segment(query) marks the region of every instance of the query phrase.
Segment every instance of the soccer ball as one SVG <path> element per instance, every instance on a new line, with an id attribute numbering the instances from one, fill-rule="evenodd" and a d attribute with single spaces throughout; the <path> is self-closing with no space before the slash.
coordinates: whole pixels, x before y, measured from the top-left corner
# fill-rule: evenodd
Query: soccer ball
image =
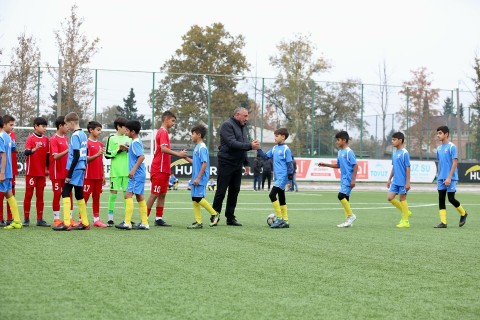
<path id="1" fill-rule="evenodd" d="M 277 215 L 274 213 L 272 213 L 267 216 L 267 223 L 270 227 L 277 219 Z"/>

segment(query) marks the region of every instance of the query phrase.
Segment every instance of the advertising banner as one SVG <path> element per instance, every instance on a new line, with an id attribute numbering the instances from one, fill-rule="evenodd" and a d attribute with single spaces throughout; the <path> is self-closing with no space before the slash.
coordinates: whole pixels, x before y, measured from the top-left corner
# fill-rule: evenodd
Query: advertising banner
<path id="1" fill-rule="evenodd" d="M 458 166 L 458 174 L 459 182 L 470 183 L 480 183 L 480 163 L 476 162 L 477 163 L 459 163 Z"/>

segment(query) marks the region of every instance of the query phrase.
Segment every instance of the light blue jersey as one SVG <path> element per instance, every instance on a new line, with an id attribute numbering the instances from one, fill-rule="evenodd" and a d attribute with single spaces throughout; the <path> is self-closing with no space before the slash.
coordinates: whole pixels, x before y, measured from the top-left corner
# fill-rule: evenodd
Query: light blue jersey
<path id="1" fill-rule="evenodd" d="M 444 180 L 448 178 L 452 165 L 454 159 L 458 159 L 457 151 L 457 147 L 452 142 L 448 142 L 448 143 L 440 145 L 437 149 L 438 171 L 438 175 L 437 180 Z M 453 175 L 451 179 L 453 181 L 458 181 L 458 169 L 456 168 Z"/>
<path id="2" fill-rule="evenodd" d="M 143 145 L 139 138 L 135 138 L 132 142 L 129 148 L 128 155 L 128 163 L 129 171 L 131 171 L 140 156 L 144 155 Z M 142 162 L 135 172 L 133 179 L 137 181 L 145 181 L 146 177 L 146 175 L 145 164 Z"/>
<path id="3" fill-rule="evenodd" d="M 68 157 L 66 169 L 69 170 L 72 163 L 74 154 L 74 150 L 79 150 L 80 156 L 76 165 L 75 170 L 79 169 L 83 170 L 86 168 L 87 160 L 87 137 L 85 133 L 80 129 L 76 129 L 73 133 L 70 140 L 70 144 L 68 153 Z"/>
<path id="4" fill-rule="evenodd" d="M 398 186 L 406 186 L 406 168 L 410 166 L 410 159 L 409 152 L 404 148 L 395 151 L 392 155 L 393 174 L 393 178 L 392 183 Z"/>
<path id="5" fill-rule="evenodd" d="M 349 187 L 352 180 L 352 176 L 355 164 L 357 164 L 356 158 L 354 152 L 348 146 L 346 148 L 339 150 L 337 156 L 337 164 L 339 165 L 341 174 L 341 180 L 340 182 L 342 186 L 347 186 Z"/>
<path id="6" fill-rule="evenodd" d="M 2 131 L 0 135 L 0 162 L 1 160 L 4 155 L 6 159 L 5 176 L 6 179 L 11 179 L 13 178 L 12 167 L 11 155 L 14 144 L 9 135 L 4 131 Z"/>
<path id="7" fill-rule="evenodd" d="M 273 167 L 275 179 L 274 186 L 278 187 L 284 190 L 288 181 L 288 174 L 293 174 L 293 167 L 292 160 L 293 162 L 291 151 L 286 144 L 278 144 L 264 154 L 260 148 L 259 153 L 264 160 L 268 159 L 273 158 Z"/>
<path id="8" fill-rule="evenodd" d="M 205 144 L 203 142 L 196 145 L 193 154 L 192 181 L 196 179 L 201 169 L 203 163 L 206 162 L 207 166 L 203 174 L 200 179 L 199 185 L 204 187 L 208 184 L 209 178 L 210 167 L 208 150 Z"/>

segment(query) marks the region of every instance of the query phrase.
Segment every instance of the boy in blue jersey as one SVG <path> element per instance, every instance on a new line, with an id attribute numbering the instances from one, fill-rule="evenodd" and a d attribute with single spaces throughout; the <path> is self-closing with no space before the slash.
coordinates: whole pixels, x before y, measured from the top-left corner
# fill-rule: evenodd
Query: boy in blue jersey
<path id="1" fill-rule="evenodd" d="M 13 194 L 12 180 L 13 176 L 11 150 L 16 148 L 8 133 L 13 129 L 14 121 L 10 121 L 4 124 L 3 117 L 0 117 L 0 192 L 5 194 L 7 202 L 10 205 L 13 221 L 7 226 L 3 228 L 9 230 L 22 228 L 22 223 L 20 219 L 17 202 Z M 4 130 L 4 126 L 10 126 Z"/>
<path id="2" fill-rule="evenodd" d="M 442 143 L 437 149 L 438 170 L 437 183 L 437 188 L 439 196 L 439 213 L 441 222 L 434 228 L 447 228 L 446 209 L 445 201 L 447 194 L 449 202 L 456 208 L 460 215 L 459 227 L 462 227 L 466 222 L 468 214 L 462 206 L 459 201 L 455 199 L 456 186 L 458 181 L 458 174 L 457 165 L 458 163 L 457 148 L 452 142 L 449 142 L 449 128 L 446 126 L 440 126 L 437 130 L 437 138 Z"/>
<path id="3" fill-rule="evenodd" d="M 209 179 L 210 166 L 209 163 L 209 155 L 208 150 L 203 140 L 207 133 L 207 129 L 201 125 L 196 125 L 191 130 L 192 140 L 196 145 L 193 154 L 193 160 L 187 157 L 186 160 L 192 164 L 192 178 L 189 184 L 191 188 L 191 197 L 192 199 L 195 222 L 186 228 L 191 229 L 201 229 L 203 226 L 202 222 L 201 207 L 205 208 L 210 214 L 210 226 L 212 227 L 217 225 L 220 218 L 220 214 L 216 212 L 205 198 L 206 194 L 206 190 Z"/>
<path id="4" fill-rule="evenodd" d="M 115 226 L 115 228 L 128 230 L 132 229 L 132 224 L 131 219 L 134 211 L 133 196 L 135 194 L 138 204 L 141 223 L 136 225 L 136 229 L 143 230 L 149 230 L 147 211 L 147 205 L 144 196 L 144 188 L 146 177 L 146 172 L 145 165 L 143 162 L 145 158 L 142 141 L 140 140 L 139 135 L 141 128 L 141 123 L 136 120 L 130 120 L 125 124 L 127 136 L 132 139 L 132 141 L 128 151 L 128 166 L 129 172 L 128 177 L 129 179 L 125 194 L 125 220 L 121 223 Z"/>
<path id="5" fill-rule="evenodd" d="M 265 153 L 260 149 L 257 150 L 257 155 L 266 160 L 273 158 L 273 170 L 275 174 L 275 180 L 274 185 L 269 194 L 277 219 L 271 224 L 270 228 L 289 228 L 288 214 L 285 193 L 286 186 L 290 187 L 291 181 L 293 177 L 293 167 L 291 151 L 284 141 L 290 136 L 286 128 L 281 128 L 274 131 L 276 145 L 270 150 Z"/>
<path id="6" fill-rule="evenodd" d="M 86 230 L 90 230 L 85 201 L 83 195 L 83 185 L 84 177 L 87 161 L 87 136 L 82 130 L 79 125 L 79 117 L 75 112 L 71 112 L 65 116 L 64 121 L 69 130 L 73 131 L 70 141 L 67 164 L 66 168 L 68 171 L 64 186 L 62 192 L 63 211 L 64 217 L 63 222 L 53 227 L 55 231 Z M 74 193 L 78 206 L 82 222 L 75 227 L 72 227 L 71 222 L 71 217 L 70 213 L 71 203 L 70 196 L 72 189 L 74 189 Z"/>
<path id="7" fill-rule="evenodd" d="M 338 198 L 343 206 L 346 219 L 346 221 L 336 226 L 339 227 L 351 227 L 356 219 L 356 217 L 353 213 L 350 206 L 349 199 L 351 191 L 355 186 L 356 182 L 356 177 L 358 169 L 358 166 L 354 152 L 348 146 L 349 136 L 346 131 L 340 131 L 335 135 L 337 147 L 339 148 L 337 156 L 337 164 L 318 163 L 318 166 L 321 166 L 333 168 L 340 168 L 341 173 L 340 190 L 338 194 Z"/>
<path id="8" fill-rule="evenodd" d="M 405 138 L 404 134 L 400 132 L 397 132 L 392 135 L 392 144 L 394 148 L 394 152 L 392 154 L 392 165 L 393 167 L 387 181 L 387 187 L 389 190 L 387 198 L 395 207 L 399 209 L 402 214 L 402 218 L 396 227 L 401 228 L 410 228 L 409 217 L 411 213 L 408 208 L 407 197 L 407 193 L 410 189 L 410 157 L 408 151 L 403 146 Z M 395 198 L 398 193 L 399 194 L 400 202 Z"/>

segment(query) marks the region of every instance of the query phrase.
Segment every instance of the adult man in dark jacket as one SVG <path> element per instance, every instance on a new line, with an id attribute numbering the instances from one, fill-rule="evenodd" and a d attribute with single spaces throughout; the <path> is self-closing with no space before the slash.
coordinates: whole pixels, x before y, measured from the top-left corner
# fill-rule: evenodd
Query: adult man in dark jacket
<path id="1" fill-rule="evenodd" d="M 228 188 L 227 201 L 225 211 L 225 216 L 227 221 L 227 225 L 236 226 L 242 226 L 237 220 L 234 213 L 240 188 L 243 170 L 243 166 L 248 164 L 247 151 L 252 150 L 256 150 L 260 148 L 260 143 L 256 140 L 249 143 L 247 129 L 244 125 L 248 119 L 248 110 L 240 107 L 235 109 L 233 116 L 224 122 L 220 129 L 220 145 L 218 148 L 217 188 L 212 206 L 215 211 L 221 212 L 222 205 Z"/>

